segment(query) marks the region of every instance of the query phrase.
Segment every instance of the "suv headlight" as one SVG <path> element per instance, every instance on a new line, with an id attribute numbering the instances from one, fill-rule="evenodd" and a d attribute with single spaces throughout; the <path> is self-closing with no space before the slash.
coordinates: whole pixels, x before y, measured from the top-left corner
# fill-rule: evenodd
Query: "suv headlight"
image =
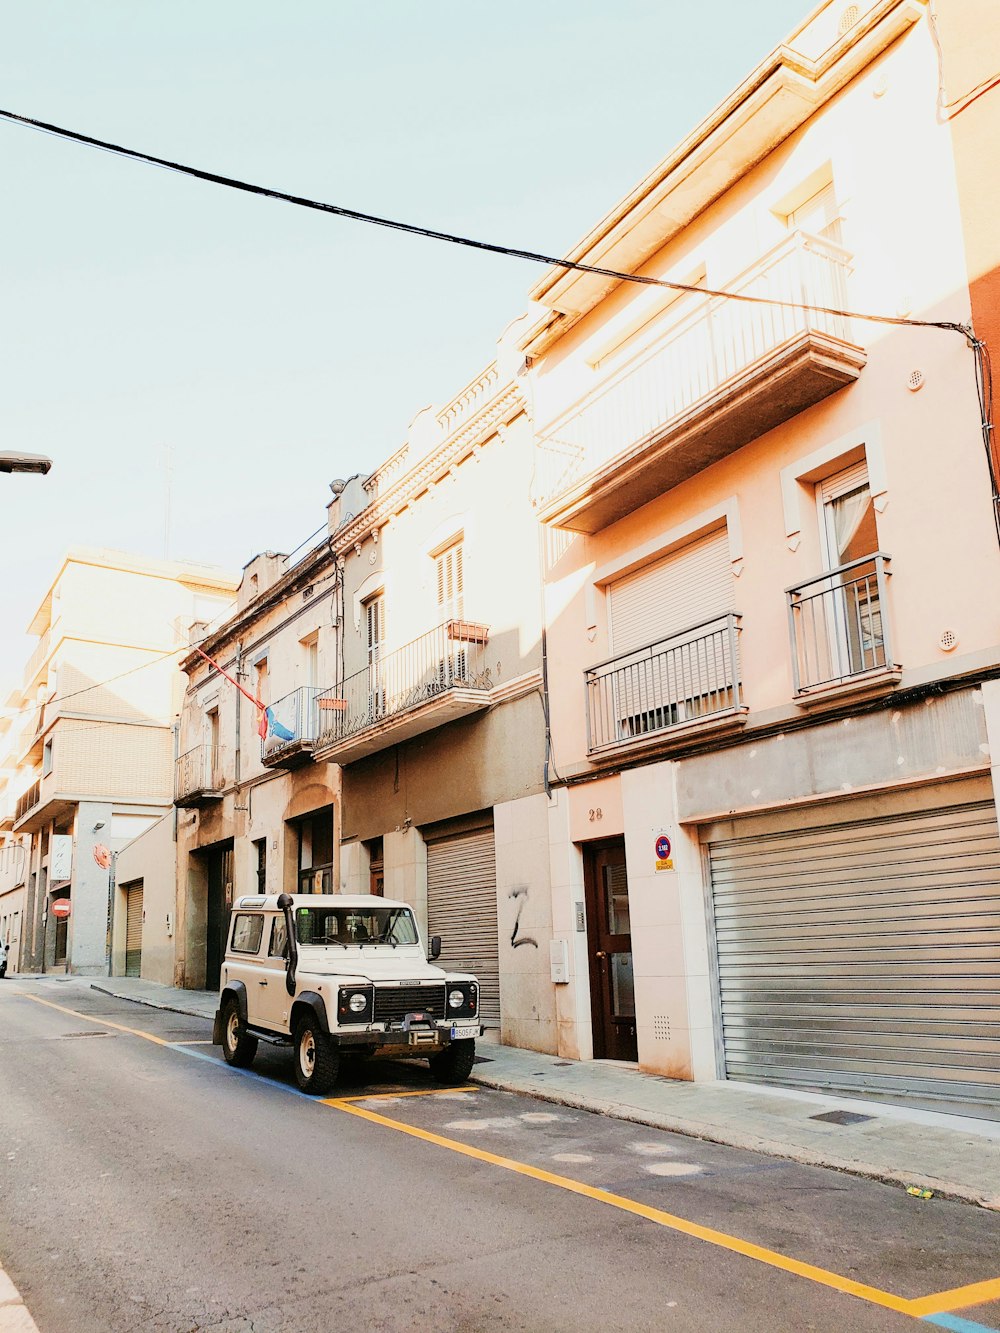
<path id="1" fill-rule="evenodd" d="M 373 1013 L 374 991 L 373 986 L 346 986 L 339 988 L 338 1001 L 338 1022 L 343 1023 L 356 1023 L 372 1021 Z"/>
<path id="2" fill-rule="evenodd" d="M 448 1009 L 451 1016 L 456 1018 L 460 1017 L 469 1018 L 476 1016 L 478 1009 L 478 985 L 474 982 L 463 982 L 454 984 L 448 991 Z"/>

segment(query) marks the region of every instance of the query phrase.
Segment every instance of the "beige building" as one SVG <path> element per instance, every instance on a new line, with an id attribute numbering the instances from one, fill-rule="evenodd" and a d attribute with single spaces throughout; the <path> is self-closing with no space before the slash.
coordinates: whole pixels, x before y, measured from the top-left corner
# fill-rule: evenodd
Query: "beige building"
<path id="1" fill-rule="evenodd" d="M 128 903 L 114 886 L 114 858 L 120 849 L 171 809 L 174 725 L 181 694 L 176 645 L 186 641 L 191 622 L 209 622 L 231 603 L 235 583 L 216 569 L 195 564 L 141 558 L 112 551 L 74 548 L 64 559 L 28 629 L 39 638 L 13 703 L 20 726 L 10 728 L 11 747 L 5 763 L 11 797 L 6 827 L 26 850 L 26 865 L 11 873 L 24 875 L 19 967 L 23 970 L 107 974 L 111 952 L 126 925 Z M 140 967 L 142 920 L 141 893 L 132 897 L 130 971 Z"/>
<path id="2" fill-rule="evenodd" d="M 233 897 L 239 894 L 280 890 L 330 892 L 335 884 L 339 810 L 339 772 L 336 766 L 313 757 L 322 717 L 318 700 L 337 675 L 341 590 L 329 542 L 325 539 L 301 553 L 259 555 L 246 566 L 238 591 L 236 612 L 186 656 L 181 665 L 187 674 L 173 796 L 177 808 L 176 909 L 180 928 L 176 956 L 176 984 L 216 989 Z M 268 705 L 273 726 L 262 740 L 257 699 Z M 141 857 L 148 864 L 156 864 L 156 841 Z M 341 501 L 335 497 L 330 512 L 336 516 Z"/>
<path id="3" fill-rule="evenodd" d="M 411 903 L 428 936 L 443 938 L 442 965 L 473 972 L 480 978 L 482 1019 L 509 1043 L 551 1052 L 557 1048 L 555 993 L 550 977 L 551 916 L 548 870 L 545 728 L 539 530 L 530 502 L 533 440 L 511 329 L 498 346 L 498 359 L 445 406 L 418 414 L 402 447 L 364 483 L 363 504 L 330 538 L 343 569 L 343 674 L 328 693 L 329 707 L 315 753 L 342 766 L 343 807 L 340 887 L 349 893 L 373 888 Z"/>
<path id="4" fill-rule="evenodd" d="M 937 31 L 923 0 L 825 3 L 572 250 L 572 260 L 678 284 L 642 287 L 598 274 L 553 269 L 534 288 L 535 322 L 521 346 L 529 362 L 537 442 L 536 503 L 546 529 L 546 612 L 553 747 L 563 782 L 549 811 L 555 935 L 569 951 L 571 980 L 558 993 L 559 1053 L 636 1060 L 645 1069 L 688 1079 L 738 1078 L 984 1105 L 1000 1105 L 1000 856 L 995 768 L 1000 748 L 1000 552 L 972 347 L 970 291 L 952 129 L 939 111 Z"/>

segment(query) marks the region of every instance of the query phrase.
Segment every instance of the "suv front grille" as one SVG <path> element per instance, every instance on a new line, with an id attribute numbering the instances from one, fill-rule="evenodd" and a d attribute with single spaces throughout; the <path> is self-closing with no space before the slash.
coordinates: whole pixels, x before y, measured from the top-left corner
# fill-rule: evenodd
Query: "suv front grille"
<path id="1" fill-rule="evenodd" d="M 436 1018 L 443 1018 L 445 1014 L 445 988 L 444 984 L 422 985 L 412 985 L 386 987 L 375 985 L 374 1021 L 401 1021 L 409 1012 L 420 1011 L 430 1013 Z"/>

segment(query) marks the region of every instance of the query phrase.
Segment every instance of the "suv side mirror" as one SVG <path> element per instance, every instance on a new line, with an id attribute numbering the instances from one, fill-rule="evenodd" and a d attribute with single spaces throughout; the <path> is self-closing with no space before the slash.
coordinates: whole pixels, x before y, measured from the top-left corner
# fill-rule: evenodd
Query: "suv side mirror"
<path id="1" fill-rule="evenodd" d="M 441 950 L 441 937 L 438 935 L 433 935 L 430 940 L 429 958 L 436 959 L 440 956 Z"/>

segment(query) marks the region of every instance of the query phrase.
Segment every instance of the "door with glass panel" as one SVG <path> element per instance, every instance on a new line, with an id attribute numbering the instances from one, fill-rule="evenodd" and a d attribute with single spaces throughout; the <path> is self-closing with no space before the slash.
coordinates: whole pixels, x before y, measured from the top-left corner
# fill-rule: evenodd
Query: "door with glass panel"
<path id="1" fill-rule="evenodd" d="M 585 877 L 594 1051 L 594 1057 L 637 1061 L 636 1021 L 629 904 L 624 839 L 588 846 L 585 851 Z"/>
<path id="2" fill-rule="evenodd" d="M 865 467 L 862 463 L 831 478 L 820 486 L 821 521 L 831 575 L 826 615 L 831 655 L 831 679 L 844 679 L 887 666 L 875 555 L 878 551 L 876 516 Z"/>

